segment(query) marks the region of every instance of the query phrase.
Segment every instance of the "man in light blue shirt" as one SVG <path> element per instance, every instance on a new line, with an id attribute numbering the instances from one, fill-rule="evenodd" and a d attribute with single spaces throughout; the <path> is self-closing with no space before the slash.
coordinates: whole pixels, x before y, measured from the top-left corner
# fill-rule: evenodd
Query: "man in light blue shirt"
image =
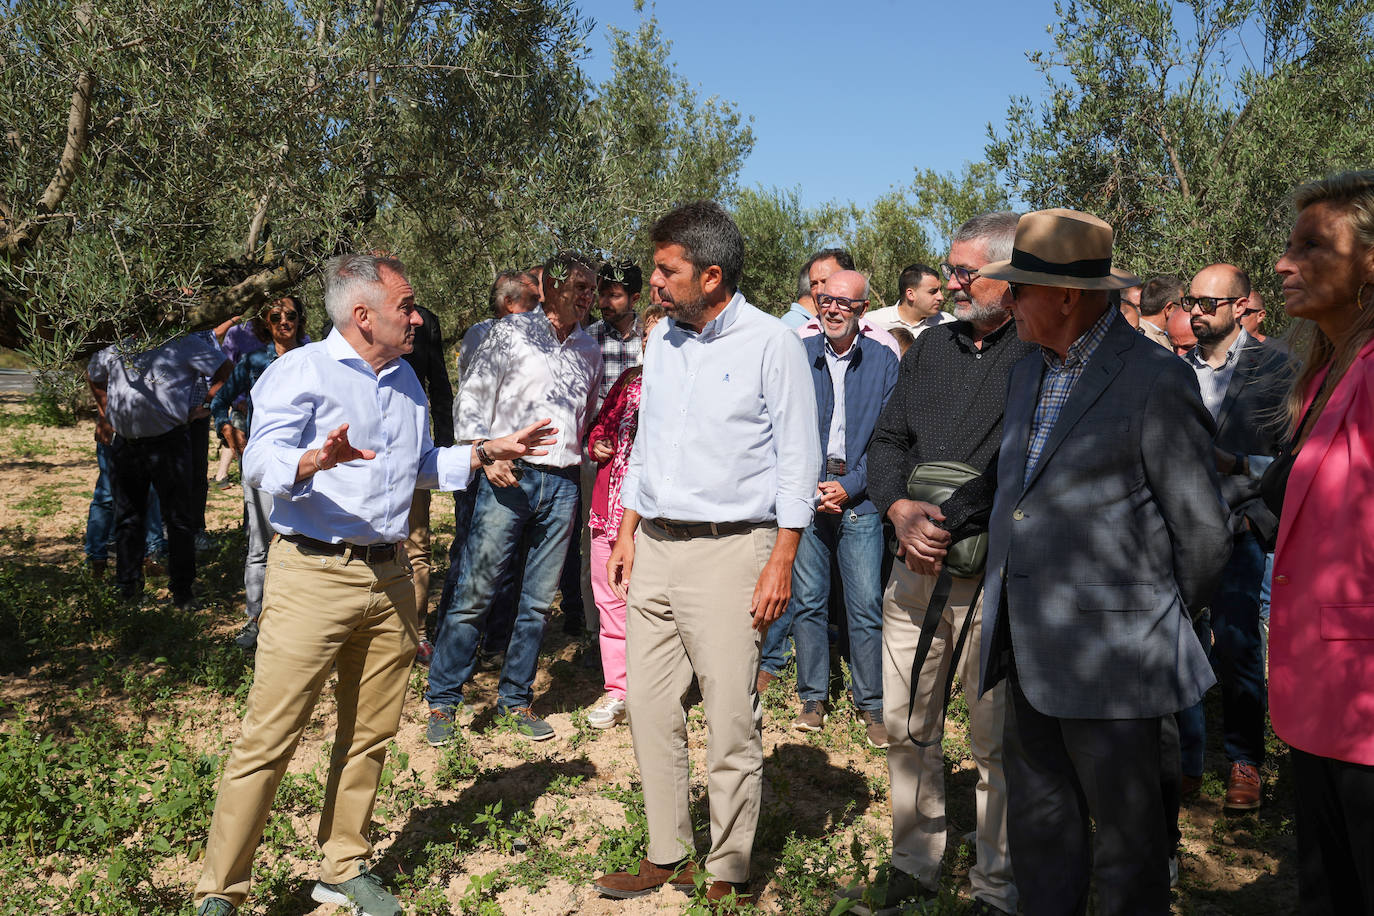
<path id="1" fill-rule="evenodd" d="M 638 897 L 667 884 L 692 885 L 693 832 L 689 814 L 687 732 L 681 705 L 695 673 L 701 686 L 710 738 L 707 757 L 712 846 L 703 861 L 712 879 L 706 894 L 710 901 L 745 895 L 762 787 L 761 707 L 755 684 L 762 635 L 789 603 L 792 568 L 802 530 L 811 522 L 820 464 L 816 404 L 802 342 L 783 323 L 750 305 L 736 288 L 743 266 L 743 237 L 723 209 L 710 201 L 682 205 L 659 220 L 651 230 L 655 268 L 651 280 L 670 319 L 655 327 L 646 354 L 638 432 L 622 494 L 625 515 L 608 564 L 608 581 L 627 601 L 627 703 L 634 746 L 643 784 L 649 836 L 647 855 L 635 873 L 618 872 L 598 878 L 596 888 L 609 897 Z"/>
<path id="2" fill-rule="evenodd" d="M 554 433 L 546 419 L 506 436 L 467 446 L 436 448 L 430 440 L 426 398 L 414 370 L 399 357 L 413 349 L 414 329 L 423 323 L 401 263 L 389 258 L 358 254 L 336 257 L 324 269 L 325 302 L 334 328 L 325 340 L 289 351 L 272 363 L 253 388 L 253 430 L 244 457 L 245 478 L 274 497 L 270 523 L 279 535 L 270 548 L 254 680 L 241 733 L 227 762 L 206 847 L 204 872 L 196 891 L 199 916 L 230 916 L 247 896 L 254 853 L 274 796 L 330 671 L 337 667 L 338 725 L 318 837 L 325 858 L 312 897 L 319 902 L 350 904 L 367 916 L 399 916 L 402 908 L 364 864 L 372 850 L 367 834 L 387 745 L 396 732 L 419 636 L 410 570 L 397 546 L 405 537 L 412 493 L 417 488 L 462 489 L 482 461 L 543 454 Z"/>

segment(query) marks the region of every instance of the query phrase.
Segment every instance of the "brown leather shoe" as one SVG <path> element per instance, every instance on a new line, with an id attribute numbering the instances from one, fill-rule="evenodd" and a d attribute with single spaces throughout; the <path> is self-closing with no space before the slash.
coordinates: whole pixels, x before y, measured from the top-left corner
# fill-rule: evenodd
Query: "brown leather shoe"
<path id="1" fill-rule="evenodd" d="M 1200 790 L 1202 780 L 1200 776 L 1192 776 L 1187 774 L 1183 774 L 1181 779 L 1180 790 L 1182 798 L 1189 798 L 1197 794 Z"/>
<path id="2" fill-rule="evenodd" d="M 748 893 L 745 885 L 737 885 L 732 882 L 718 880 L 712 882 L 707 889 L 706 898 L 713 906 L 713 911 L 725 913 L 738 912 L 737 908 L 757 905 L 757 895 Z"/>
<path id="3" fill-rule="evenodd" d="M 604 875 L 595 882 L 594 888 L 604 896 L 622 899 L 634 898 L 650 894 L 667 884 L 680 891 L 689 892 L 695 887 L 695 864 L 690 860 L 665 867 L 654 864 L 646 858 L 641 860 L 637 874 L 625 871 Z"/>
<path id="4" fill-rule="evenodd" d="M 757 675 L 756 684 L 756 691 L 758 695 L 762 696 L 771 684 L 778 679 L 777 675 L 762 669 L 760 669 Z"/>
<path id="5" fill-rule="evenodd" d="M 1224 808 L 1236 810 L 1254 810 L 1261 806 L 1261 782 L 1258 769 L 1253 765 L 1238 761 L 1233 763 L 1228 781 Z"/>

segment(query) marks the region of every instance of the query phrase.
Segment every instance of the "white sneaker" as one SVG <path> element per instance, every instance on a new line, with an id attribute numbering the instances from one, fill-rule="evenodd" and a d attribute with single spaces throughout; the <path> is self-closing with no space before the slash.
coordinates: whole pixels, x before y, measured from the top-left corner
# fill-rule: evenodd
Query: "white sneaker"
<path id="1" fill-rule="evenodd" d="M 608 729 L 626 720 L 626 701 L 608 695 L 601 703 L 588 712 L 587 717 L 588 724 L 593 728 L 602 729 Z"/>

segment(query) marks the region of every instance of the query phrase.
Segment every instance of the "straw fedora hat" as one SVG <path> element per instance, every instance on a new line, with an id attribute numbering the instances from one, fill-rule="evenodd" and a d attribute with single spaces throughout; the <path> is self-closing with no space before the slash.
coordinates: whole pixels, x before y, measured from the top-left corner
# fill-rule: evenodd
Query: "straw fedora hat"
<path id="1" fill-rule="evenodd" d="M 1107 223 L 1089 214 L 1057 208 L 1026 213 L 1018 220 L 1011 259 L 988 264 L 977 271 L 982 277 L 1032 285 L 1095 290 L 1121 289 L 1141 284 L 1139 278 L 1111 267 L 1113 231 Z"/>

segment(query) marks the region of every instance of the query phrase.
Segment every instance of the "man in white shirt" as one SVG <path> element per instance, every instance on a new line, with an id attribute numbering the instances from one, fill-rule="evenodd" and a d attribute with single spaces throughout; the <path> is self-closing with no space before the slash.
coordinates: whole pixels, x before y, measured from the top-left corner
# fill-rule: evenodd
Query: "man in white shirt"
<path id="1" fill-rule="evenodd" d="M 499 713 L 511 716 L 519 733 L 536 741 L 553 738 L 553 729 L 530 709 L 538 655 L 575 519 L 583 438 L 593 415 L 602 373 L 601 347 L 577 325 L 591 304 L 596 287 L 595 271 L 581 255 L 563 251 L 543 266 L 544 309 L 505 317 L 496 323 L 474 356 L 460 388 L 455 429 L 457 441 L 478 443 L 527 423 L 526 417 L 551 416 L 560 441 L 538 460 L 484 462 L 485 479 L 479 480 L 470 529 L 461 553 L 458 576 L 436 641 L 426 697 L 431 712 L 425 737 L 433 747 L 451 741 L 463 685 L 472 675 L 481 631 L 502 578 L 524 550 L 524 572 L 515 624 L 503 663 L 497 703 Z"/>
<path id="2" fill-rule="evenodd" d="M 539 306 L 539 293 L 535 279 L 528 271 L 506 270 L 498 274 L 489 292 L 489 303 L 492 316 L 475 324 L 466 331 L 461 340 L 458 365 L 460 386 L 463 373 L 467 371 L 473 356 L 490 331 L 495 322 L 509 314 L 521 314 L 531 311 Z M 455 402 L 455 416 L 457 407 Z"/>
<path id="3" fill-rule="evenodd" d="M 701 687 L 709 732 L 707 760 L 712 845 L 703 862 L 710 875 L 707 900 L 753 900 L 745 891 L 762 793 L 761 705 L 755 686 L 762 634 L 788 604 L 795 553 L 803 530 L 811 521 L 821 462 L 816 401 L 803 344 L 781 321 L 748 304 L 736 288 L 743 268 L 744 238 L 719 204 L 703 201 L 680 206 L 660 219 L 651 230 L 655 269 L 650 281 L 669 316 L 651 334 L 636 441 L 621 497 L 626 512 L 607 567 L 610 585 L 627 600 L 628 713 L 644 791 L 649 839 L 646 855 L 636 872 L 616 872 L 597 879 L 597 891 L 621 899 L 652 893 L 664 884 L 691 885 L 693 831 L 689 813 L 687 731 L 681 706 L 695 673 Z"/>
<path id="4" fill-rule="evenodd" d="M 913 264 L 904 269 L 899 277 L 899 300 L 897 304 L 870 312 L 867 317 L 869 321 L 887 331 L 903 328 L 910 332 L 914 341 L 927 329 L 956 320 L 953 314 L 942 311 L 943 297 L 941 278 L 936 269 L 923 264 Z"/>
<path id="5" fill-rule="evenodd" d="M 196 892 L 197 916 L 231 916 L 247 897 L 253 860 L 278 787 L 330 673 L 337 669 L 338 722 L 318 835 L 324 859 L 313 900 L 348 906 L 364 916 L 401 916 L 401 906 L 364 864 L 373 850 L 367 836 L 388 742 L 396 733 L 418 641 L 415 596 L 399 544 L 405 537 L 412 493 L 417 486 L 444 489 L 464 488 L 481 459 L 544 455 L 539 446 L 553 445 L 547 419 L 478 447 L 435 448 L 430 439 L 427 401 L 418 378 L 401 356 L 410 351 L 421 317 L 399 260 L 355 253 L 334 258 L 324 270 L 325 302 L 334 328 L 325 340 L 289 351 L 272 363 L 253 388 L 253 431 L 242 461 L 246 480 L 273 496 L 271 525 L 279 536 L 270 548 L 254 680 L 241 730 L 225 768 L 206 845 L 204 870 Z"/>

